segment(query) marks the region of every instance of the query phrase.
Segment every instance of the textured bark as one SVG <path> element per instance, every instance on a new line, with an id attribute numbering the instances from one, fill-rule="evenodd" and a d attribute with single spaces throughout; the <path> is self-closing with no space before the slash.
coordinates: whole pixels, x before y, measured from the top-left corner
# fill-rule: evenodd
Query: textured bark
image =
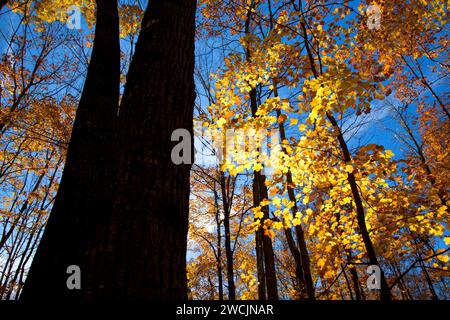
<path id="1" fill-rule="evenodd" d="M 83 298 L 95 283 L 95 279 L 91 283 L 85 275 L 94 273 L 92 259 L 89 255 L 90 249 L 96 245 L 96 240 L 105 229 L 110 205 L 110 186 L 112 150 L 111 136 L 119 99 L 120 63 L 119 31 L 117 1 L 97 0 L 97 21 L 93 51 L 84 88 L 77 111 L 61 183 L 43 236 L 34 259 L 22 293 L 22 300 L 78 298 Z M 69 265 L 78 265 L 81 269 L 83 290 L 68 290 L 66 286 L 67 275 L 66 270 Z"/>
<path id="2" fill-rule="evenodd" d="M 301 255 L 303 272 L 304 272 L 304 277 L 305 285 L 308 297 L 311 300 L 315 300 L 315 289 L 311 274 L 309 254 L 308 253 L 303 229 L 299 226 L 296 226 L 295 228 L 299 250 Z"/>
<path id="3" fill-rule="evenodd" d="M 262 242 L 264 262 L 265 280 L 268 300 L 279 300 L 278 293 L 277 279 L 275 265 L 275 257 L 271 238 L 262 234 Z M 265 178 L 259 171 L 254 173 L 253 187 L 255 206 L 259 206 L 263 199 L 268 199 L 268 195 L 267 188 L 265 184 Z M 267 206 L 261 209 L 264 215 L 261 221 L 261 227 L 259 231 L 263 233 L 262 226 L 269 217 L 269 212 Z"/>
<path id="4" fill-rule="evenodd" d="M 256 263 L 257 268 L 258 288 L 258 300 L 267 300 L 266 287 L 266 282 L 264 264 L 264 257 L 263 242 L 264 234 L 261 228 L 256 231 L 255 236 L 255 241 Z M 255 199 L 255 194 L 254 197 Z"/>
<path id="5" fill-rule="evenodd" d="M 269 211 L 267 206 L 262 208 L 263 216 L 261 220 L 261 226 L 257 232 L 255 238 L 256 244 L 257 258 L 262 260 L 257 262 L 259 286 L 259 300 L 278 300 L 278 295 L 277 280 L 275 266 L 275 259 L 272 242 L 271 238 L 264 235 L 263 228 L 264 223 L 269 217 Z M 253 198 L 254 206 L 258 207 L 263 200 L 268 198 L 268 192 L 265 183 L 265 177 L 259 172 L 255 171 L 253 181 Z M 257 111 L 256 89 L 252 89 L 250 93 L 250 101 L 252 116 L 255 116 Z M 263 271 L 261 265 L 263 260 L 264 267 Z M 260 286 L 265 286 L 265 288 L 261 290 Z M 263 282 L 259 279 L 263 277 L 264 278 Z M 249 57 L 250 53 L 247 53 L 247 57 Z"/>
<path id="6" fill-rule="evenodd" d="M 184 128 L 192 132 L 195 94 L 194 87 L 194 39 L 196 0 L 175 1 L 164 1 L 150 0 L 143 19 L 142 27 L 128 75 L 127 83 L 120 108 L 118 131 L 118 150 L 113 197 L 114 201 L 110 234 L 106 253 L 107 257 L 101 277 L 101 287 L 93 294 L 110 299 L 155 300 L 187 299 L 186 259 L 191 165 L 175 165 L 171 159 L 171 152 L 176 143 L 171 141 L 171 136 L 175 129 Z"/>

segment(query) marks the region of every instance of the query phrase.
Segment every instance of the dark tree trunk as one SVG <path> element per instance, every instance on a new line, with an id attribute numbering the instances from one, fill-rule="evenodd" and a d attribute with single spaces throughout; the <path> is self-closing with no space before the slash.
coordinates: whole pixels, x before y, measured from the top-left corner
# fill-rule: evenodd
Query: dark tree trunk
<path id="1" fill-rule="evenodd" d="M 256 262 L 257 269 L 258 287 L 258 300 L 267 300 L 266 287 L 266 281 L 264 263 L 264 259 L 263 240 L 264 236 L 263 229 L 259 228 L 255 234 L 255 240 Z"/>
<path id="2" fill-rule="evenodd" d="M 176 143 L 171 141 L 172 132 L 182 127 L 192 133 L 195 95 L 194 84 L 194 41 L 196 0 L 173 1 L 150 0 L 143 19 L 142 27 L 128 75 L 127 83 L 120 108 L 118 132 L 118 150 L 113 197 L 114 201 L 112 219 L 104 269 L 101 275 L 103 287 L 95 294 L 110 299 L 156 300 L 187 299 L 186 258 L 191 164 L 176 165 L 172 162 L 171 152 Z"/>
<path id="3" fill-rule="evenodd" d="M 78 107 L 61 183 L 43 236 L 34 259 L 22 293 L 22 300 L 43 299 L 83 298 L 97 285 L 94 278 L 85 276 L 94 273 L 95 256 L 91 257 L 89 253 L 96 246 L 96 239 L 102 236 L 102 232 L 105 228 L 110 210 L 111 161 L 113 157 L 111 142 L 111 136 L 119 99 L 120 61 L 119 25 L 116 1 L 106 0 L 97 0 L 97 21 L 93 51 L 83 92 Z M 71 265 L 77 265 L 81 268 L 82 290 L 68 290 L 66 286 L 67 268 Z"/>
<path id="4" fill-rule="evenodd" d="M 261 227 L 256 232 L 255 239 L 257 263 L 257 270 L 259 283 L 258 288 L 259 300 L 278 300 L 278 295 L 277 280 L 275 266 L 275 258 L 271 239 L 267 236 L 264 235 L 262 227 L 264 225 L 264 221 L 269 218 L 269 213 L 267 205 L 266 207 L 262 208 L 264 215 L 261 221 Z M 268 195 L 267 188 L 265 184 L 265 177 L 259 172 L 254 172 L 253 185 L 253 198 L 255 207 L 259 206 L 264 199 L 268 199 Z M 250 107 L 253 117 L 256 116 L 258 106 L 255 87 L 250 92 Z M 253 1 L 247 12 L 247 18 L 245 24 L 245 34 L 250 36 L 250 29 L 252 18 L 252 11 L 255 5 Z M 252 53 L 248 45 L 245 49 L 246 59 L 249 63 L 252 58 Z"/>
<path id="5" fill-rule="evenodd" d="M 267 294 L 267 300 L 278 300 L 278 294 L 277 279 L 275 265 L 275 257 L 271 237 L 264 235 L 262 226 L 264 225 L 265 220 L 269 218 L 269 214 L 268 207 L 266 206 L 261 209 L 264 215 L 261 221 L 261 226 L 257 232 L 260 232 L 259 239 L 257 236 L 257 241 L 262 241 L 262 245 L 264 265 L 264 271 Z M 268 199 L 268 195 L 267 188 L 265 184 L 265 177 L 259 172 L 254 172 L 253 189 L 254 197 L 254 205 L 255 207 L 259 206 L 263 199 Z M 257 247 L 261 245 L 261 244 L 257 242 Z"/>
<path id="6" fill-rule="evenodd" d="M 267 297 L 266 286 L 267 288 L 265 267 L 264 263 L 265 259 L 264 254 L 264 233 L 262 227 L 259 227 L 255 234 L 255 240 L 256 262 L 257 267 L 258 289 L 258 296 L 259 300 L 266 300 Z M 260 201 L 259 188 L 259 183 L 255 172 L 253 180 L 253 202 L 255 207 L 259 205 Z M 252 10 L 254 5 L 252 2 L 252 6 L 250 6 L 247 13 L 247 17 L 245 25 L 245 32 L 246 36 L 250 35 L 250 26 L 252 18 Z M 256 114 L 257 107 L 256 90 L 252 89 L 250 93 L 250 102 L 252 114 Z M 249 61 L 251 60 L 251 53 L 249 48 L 245 48 L 246 54 L 246 60 Z M 261 219 L 261 223 L 263 223 L 263 219 Z"/>
<path id="7" fill-rule="evenodd" d="M 428 286 L 428 288 L 430 292 L 431 300 L 439 300 L 439 298 L 434 288 L 434 286 L 430 276 L 423 261 L 423 258 L 419 251 L 416 255 L 418 259 L 420 268 L 422 272 Z M 417 244 L 417 240 L 415 240 L 416 245 Z"/>
<path id="8" fill-rule="evenodd" d="M 303 230 L 301 225 L 297 225 L 295 230 L 299 247 L 296 246 L 290 231 L 285 230 L 285 233 L 290 251 L 293 255 L 296 266 L 296 275 L 298 283 L 302 293 L 306 290 L 307 295 L 309 300 L 315 300 L 315 290 L 311 275 L 309 254 L 307 248 Z M 294 203 L 294 207 L 290 209 L 294 217 L 298 210 L 294 191 L 291 171 L 289 170 L 286 175 L 286 184 L 288 192 L 289 200 Z M 274 26 L 274 20 L 271 1 L 269 0 L 268 5 L 270 16 L 270 29 L 273 30 Z M 286 139 L 286 135 L 283 122 L 279 121 L 280 140 L 283 141 Z M 272 79 L 274 89 L 273 92 L 275 97 L 278 97 L 278 87 L 276 79 Z M 277 118 L 280 119 L 281 114 L 281 110 L 277 109 Z M 282 151 L 287 154 L 285 147 L 282 147 Z"/>
<path id="9" fill-rule="evenodd" d="M 235 287 L 234 278 L 234 268 L 233 263 L 234 263 L 232 247 L 231 246 L 230 216 L 230 212 L 231 210 L 228 199 L 228 191 L 226 180 L 223 172 L 220 172 L 220 181 L 222 197 L 224 216 L 225 243 L 225 247 L 227 262 L 227 278 L 228 286 L 229 300 L 232 301 L 236 299 Z"/>
<path id="10" fill-rule="evenodd" d="M 350 266 L 349 268 L 351 277 L 352 279 L 353 288 L 355 292 L 356 298 L 356 300 L 364 300 L 363 297 L 364 299 L 363 293 L 360 287 L 359 277 L 356 269 L 355 266 Z M 352 257 L 350 252 L 349 251 L 347 252 L 348 262 L 349 262 L 353 259 L 350 257 Z"/>
<path id="11" fill-rule="evenodd" d="M 351 189 L 356 209 L 356 216 L 358 224 L 359 232 L 362 238 L 366 251 L 368 259 L 370 264 L 378 266 L 380 269 L 380 277 L 381 287 L 380 294 L 382 300 L 390 300 L 391 298 L 390 289 L 383 271 L 380 265 L 368 230 L 365 221 L 365 213 L 362 200 L 359 191 L 354 173 L 348 173 L 347 180 Z M 340 131 L 337 136 L 343 155 L 345 163 L 351 163 L 351 156 L 344 138 L 337 125 L 337 122 L 331 114 L 327 113 L 327 116 L 330 122 L 336 130 Z"/>
<path id="12" fill-rule="evenodd" d="M 217 265 L 218 283 L 219 301 L 222 301 L 224 297 L 223 294 L 223 283 L 222 262 L 222 241 L 221 228 L 220 213 L 219 206 L 218 201 L 219 203 L 219 198 L 218 193 L 216 187 L 216 183 L 214 183 L 214 202 L 215 216 L 217 231 L 217 254 L 216 259 Z"/>

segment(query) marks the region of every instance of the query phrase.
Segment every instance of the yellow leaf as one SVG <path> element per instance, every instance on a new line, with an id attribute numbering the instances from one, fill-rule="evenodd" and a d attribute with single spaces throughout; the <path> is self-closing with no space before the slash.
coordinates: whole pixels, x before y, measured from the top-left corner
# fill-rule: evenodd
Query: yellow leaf
<path id="1" fill-rule="evenodd" d="M 386 150 L 385 152 L 385 156 L 389 158 L 391 158 L 395 155 L 394 154 L 391 150 Z"/>
<path id="2" fill-rule="evenodd" d="M 272 202 L 275 206 L 280 207 L 281 205 L 281 199 L 277 197 L 276 197 L 272 199 Z"/>
<path id="3" fill-rule="evenodd" d="M 446 245 L 450 245 L 450 237 L 446 237 L 445 236 L 444 241 Z"/>
<path id="4" fill-rule="evenodd" d="M 253 166 L 253 170 L 257 172 L 261 171 L 262 167 L 261 163 L 258 163 Z"/>
<path id="5" fill-rule="evenodd" d="M 316 109 L 313 109 L 310 114 L 309 117 L 309 121 L 310 119 L 311 123 L 316 122 L 314 121 L 318 118 L 318 114 Z"/>
<path id="6" fill-rule="evenodd" d="M 226 122 L 226 118 L 225 120 L 222 116 L 217 122 L 218 123 L 216 123 L 218 127 L 223 127 L 223 126 Z"/>
<path id="7" fill-rule="evenodd" d="M 321 269 L 325 266 L 326 260 L 322 258 L 320 258 L 317 263 L 318 267 Z"/>
<path id="8" fill-rule="evenodd" d="M 255 219 L 262 219 L 264 215 L 264 213 L 262 212 L 260 207 L 257 207 L 253 209 L 253 212 Z"/>
<path id="9" fill-rule="evenodd" d="M 309 203 L 309 196 L 305 196 L 303 199 L 303 204 L 305 204 L 305 205 Z"/>
<path id="10" fill-rule="evenodd" d="M 283 228 L 283 223 L 281 222 L 274 222 L 273 224 L 273 228 L 277 230 L 279 230 Z"/>
<path id="11" fill-rule="evenodd" d="M 306 127 L 307 128 L 305 124 L 301 124 L 300 126 L 299 124 L 299 131 L 303 132 L 306 131 Z"/>

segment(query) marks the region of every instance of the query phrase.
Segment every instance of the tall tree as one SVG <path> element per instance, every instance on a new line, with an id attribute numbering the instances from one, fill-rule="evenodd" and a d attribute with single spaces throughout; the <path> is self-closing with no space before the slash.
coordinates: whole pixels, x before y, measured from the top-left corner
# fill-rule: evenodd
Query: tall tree
<path id="1" fill-rule="evenodd" d="M 264 235 L 263 225 L 266 220 L 269 219 L 269 210 L 266 205 L 262 210 L 264 215 L 261 221 L 261 226 L 256 232 L 255 241 L 256 245 L 257 259 L 264 261 L 264 268 L 263 270 L 261 262 L 258 262 L 258 276 L 259 284 L 258 288 L 260 300 L 278 300 L 278 295 L 277 280 L 275 266 L 275 259 L 272 242 L 271 238 Z M 268 198 L 267 186 L 265 184 L 265 176 L 259 171 L 255 171 L 253 181 L 253 192 L 254 206 L 256 207 L 260 206 L 261 202 Z M 256 118 L 258 108 L 256 88 L 252 88 L 249 94 L 250 100 L 250 107 L 252 116 Z M 250 29 L 252 18 L 252 12 L 255 6 L 255 2 L 252 1 L 248 9 L 245 25 L 245 35 L 250 37 Z M 252 52 L 250 47 L 247 43 L 245 50 L 246 61 L 249 62 L 252 60 Z"/>
<path id="2" fill-rule="evenodd" d="M 107 224 L 111 203 L 110 193 L 112 162 L 112 137 L 114 121 L 117 113 L 119 97 L 120 65 L 119 24 L 117 1 L 97 0 L 97 21 L 93 51 L 83 91 L 77 111 L 61 183 L 45 231 L 31 267 L 22 295 L 23 300 L 74 297 L 86 297 L 96 285 L 94 277 L 86 277 L 86 275 L 94 275 L 95 253 L 96 239 L 103 236 L 102 232 Z M 67 290 L 66 281 L 68 276 L 66 268 L 74 264 L 81 268 L 83 290 Z"/>
<path id="3" fill-rule="evenodd" d="M 225 250 L 227 262 L 227 278 L 229 298 L 231 301 L 236 299 L 235 285 L 234 280 L 233 252 L 231 241 L 230 219 L 231 209 L 229 192 L 230 194 L 230 183 L 231 177 L 226 178 L 224 173 L 220 171 L 220 185 L 222 197 L 223 208 L 224 216 L 223 220 L 224 224 L 225 240 Z"/>
<path id="4" fill-rule="evenodd" d="M 134 56 L 129 70 L 127 82 L 120 109 L 118 130 L 118 150 L 115 174 L 115 187 L 112 220 L 109 236 L 107 258 L 101 277 L 102 287 L 97 293 L 102 297 L 136 299 L 187 299 L 186 262 L 190 183 L 189 179 L 191 164 L 175 165 L 171 159 L 171 137 L 174 130 L 182 128 L 192 132 L 195 95 L 193 74 L 194 70 L 194 44 L 196 0 L 166 1 L 153 0 L 148 2 Z"/>
<path id="5" fill-rule="evenodd" d="M 351 190 L 356 209 L 358 226 L 367 253 L 368 259 L 370 264 L 380 267 L 380 279 L 381 285 L 380 296 L 382 300 L 391 300 L 391 295 L 390 290 L 384 273 L 380 266 L 379 260 L 375 251 L 367 226 L 365 218 L 365 212 L 362 198 L 357 183 L 354 172 L 348 172 L 347 180 Z M 327 111 L 326 116 L 329 121 L 336 132 L 336 137 L 340 147 L 345 163 L 352 163 L 352 157 L 348 147 L 348 145 L 340 128 L 337 121 L 331 112 Z M 315 78 L 319 77 L 319 72 L 316 67 L 314 58 L 310 47 L 307 30 L 304 21 L 300 23 L 305 41 L 305 49 L 306 49 L 312 72 Z"/>

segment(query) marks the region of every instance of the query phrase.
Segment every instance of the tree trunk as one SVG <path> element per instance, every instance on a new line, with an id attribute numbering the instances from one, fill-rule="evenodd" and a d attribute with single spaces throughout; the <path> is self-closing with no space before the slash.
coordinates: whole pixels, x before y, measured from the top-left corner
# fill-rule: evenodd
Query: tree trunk
<path id="1" fill-rule="evenodd" d="M 300 225 L 295 226 L 295 228 L 299 250 L 301 258 L 301 265 L 303 272 L 303 280 L 309 300 L 315 300 L 315 289 L 314 284 L 312 278 L 310 264 L 310 260 L 303 229 L 300 223 Z M 295 215 L 298 211 L 297 203 L 293 186 L 294 186 L 291 170 L 286 173 L 286 183 L 288 194 L 289 200 L 295 204 L 291 209 L 292 216 L 295 217 Z M 279 125 L 280 139 L 282 143 L 285 140 L 286 140 L 286 135 L 284 126 L 283 122 L 279 121 Z M 278 85 L 276 81 L 273 81 L 274 95 L 276 97 L 278 97 Z M 281 113 L 281 109 L 276 110 L 277 115 L 277 119 L 280 119 Z M 282 145 L 282 151 L 287 155 L 287 151 L 283 144 Z"/>
<path id="2" fill-rule="evenodd" d="M 265 259 L 264 254 L 264 232 L 261 226 L 255 233 L 255 240 L 256 262 L 257 267 L 258 287 L 258 296 L 259 300 L 266 300 L 267 297 L 266 286 L 267 288 L 265 267 L 264 263 Z M 259 192 L 259 183 L 255 172 L 253 180 L 253 202 L 255 207 L 259 205 L 260 201 Z M 248 8 L 247 17 L 245 25 L 245 33 L 247 37 L 250 33 L 250 27 L 252 16 L 252 11 L 254 4 L 252 1 L 252 5 Z M 252 115 L 256 113 L 257 105 L 256 94 L 256 90 L 252 89 L 250 93 L 250 102 L 252 111 Z M 251 51 L 246 47 L 246 60 L 250 62 L 251 56 Z M 263 219 L 261 219 L 261 224 L 263 223 Z"/>
<path id="3" fill-rule="evenodd" d="M 222 246 L 221 239 L 222 241 L 221 228 L 220 216 L 219 203 L 218 205 L 219 198 L 218 193 L 216 188 L 216 184 L 214 181 L 214 202 L 215 216 L 217 231 L 217 255 L 216 259 L 217 265 L 218 283 L 219 301 L 223 301 L 223 284 L 222 263 Z"/>
<path id="4" fill-rule="evenodd" d="M 220 181 L 224 214 L 225 243 L 225 247 L 227 262 L 227 278 L 228 286 L 229 300 L 232 301 L 236 299 L 235 286 L 234 280 L 233 253 L 231 245 L 230 217 L 230 212 L 231 210 L 228 199 L 228 195 L 227 182 L 226 184 L 224 173 L 220 171 Z"/>
<path id="5" fill-rule="evenodd" d="M 352 194 L 356 209 L 356 214 L 359 230 L 361 236 L 365 247 L 367 256 L 370 264 L 380 267 L 381 297 L 382 300 L 391 300 L 390 289 L 383 271 L 378 261 L 373 244 L 366 226 L 365 217 L 365 213 L 363 204 L 354 173 L 348 173 L 347 180 L 351 189 Z M 336 136 L 345 162 L 351 164 L 352 158 L 346 142 L 335 118 L 330 112 L 326 112 L 326 116 L 336 132 Z M 317 71 L 312 53 L 309 46 L 309 42 L 305 24 L 302 21 L 301 25 L 305 42 L 305 46 L 308 56 L 310 64 L 314 76 L 316 79 L 319 75 Z"/>
<path id="6" fill-rule="evenodd" d="M 258 300 L 267 300 L 266 287 L 266 281 L 264 265 L 264 259 L 263 240 L 264 236 L 263 229 L 259 228 L 255 234 L 255 241 L 256 263 L 257 270 L 258 286 Z M 255 199 L 255 194 L 254 197 Z"/>
<path id="7" fill-rule="evenodd" d="M 263 259 L 264 263 L 264 272 L 263 270 L 265 287 L 267 294 L 267 300 L 278 300 L 278 295 L 277 280 L 275 266 L 275 258 L 271 238 L 265 235 L 264 234 L 263 227 L 265 220 L 269 218 L 269 211 L 267 206 L 262 208 L 263 216 L 261 220 L 261 225 L 258 230 L 255 238 L 256 242 L 257 258 Z M 253 181 L 253 194 L 254 206 L 258 207 L 263 200 L 268 198 L 268 192 L 265 183 L 265 177 L 259 172 L 255 171 Z M 256 116 L 257 107 L 256 90 L 252 88 L 250 95 L 252 116 Z M 266 297 L 260 296 L 260 300 L 265 300 Z M 262 270 L 258 270 L 258 278 L 260 278 L 259 274 Z M 259 290 L 259 293 L 263 294 L 263 290 Z M 257 262 L 257 266 L 261 264 L 261 262 Z M 259 286 L 264 285 L 260 283 Z"/>
<path id="8" fill-rule="evenodd" d="M 271 238 L 264 235 L 262 227 L 264 225 L 264 221 L 269 218 L 269 213 L 267 205 L 266 207 L 262 208 L 264 215 L 261 221 L 261 226 L 257 232 L 255 237 L 257 257 L 258 278 L 259 284 L 258 291 L 260 300 L 278 300 L 278 296 L 277 281 L 275 267 L 275 260 Z M 254 172 L 253 187 L 253 192 L 254 206 L 257 207 L 264 199 L 268 199 L 268 195 L 267 188 L 265 184 L 265 177 L 259 172 Z M 250 106 L 253 117 L 256 116 L 257 108 L 256 90 L 254 87 L 250 92 Z M 252 10 L 256 3 L 252 2 L 247 11 L 247 18 L 245 24 L 245 34 L 250 36 L 250 26 L 252 18 Z M 246 59 L 249 63 L 252 58 L 252 54 L 248 46 L 245 49 L 246 55 Z M 264 270 L 262 267 L 261 258 L 264 262 Z M 267 298 L 265 295 L 265 291 L 267 288 Z M 263 284 L 266 288 L 262 289 Z M 264 277 L 264 281 L 262 281 L 262 277 Z"/>
<path id="9" fill-rule="evenodd" d="M 364 295 L 360 287 L 360 283 L 359 278 L 357 271 L 355 267 L 352 263 L 353 259 L 353 257 L 351 249 L 344 249 L 344 253 L 343 253 L 347 261 L 347 265 L 349 269 L 351 276 L 354 292 L 355 290 L 356 300 L 365 300 Z M 337 212 L 336 215 L 337 222 L 340 223 L 341 216 L 340 212 Z M 342 236 L 342 231 L 338 231 L 339 238 L 340 237 Z"/>
<path id="10" fill-rule="evenodd" d="M 295 241 L 290 229 L 284 228 L 284 231 L 289 249 L 294 259 L 295 265 L 295 274 L 296 282 L 295 287 L 299 293 L 297 299 L 301 299 L 306 293 L 305 289 L 306 289 L 304 282 L 304 275 L 302 267 L 301 255 L 295 243 Z"/>
<path id="11" fill-rule="evenodd" d="M 356 298 L 356 300 L 364 300 L 363 292 L 362 291 L 360 287 L 359 277 L 356 269 L 355 266 L 350 266 L 349 268 L 352 280 L 353 286 L 353 288 L 355 292 Z M 348 262 L 350 262 L 352 258 L 351 259 L 351 254 L 349 251 L 348 254 L 347 252 Z"/>
<path id="12" fill-rule="evenodd" d="M 362 238 L 366 251 L 367 256 L 370 264 L 378 266 L 380 268 L 381 296 L 381 300 L 390 300 L 391 296 L 389 286 L 377 258 L 373 244 L 366 226 L 365 217 L 365 213 L 362 200 L 359 191 L 354 173 L 348 173 L 347 180 L 351 189 L 356 209 L 356 216 L 358 224 L 359 232 Z M 349 151 L 342 134 L 338 128 L 336 120 L 328 113 L 327 115 L 329 120 L 335 129 L 339 130 L 339 134 L 337 136 L 342 151 L 344 156 L 344 160 L 347 164 L 351 162 L 351 157 Z"/>
<path id="13" fill-rule="evenodd" d="M 193 111 L 195 98 L 194 81 L 194 41 L 196 0 L 164 1 L 150 0 L 143 19 L 142 27 L 128 75 L 119 115 L 117 164 L 115 172 L 114 203 L 105 263 L 101 275 L 103 287 L 94 294 L 112 299 L 155 300 L 178 300 L 187 298 L 186 256 L 187 242 L 191 164 L 175 165 L 170 156 L 174 145 L 171 141 L 172 132 L 181 127 L 193 134 Z M 191 151 L 194 144 L 190 141 Z"/>
<path id="14" fill-rule="evenodd" d="M 258 231 L 261 233 L 259 239 L 256 240 L 262 241 L 263 256 L 264 264 L 264 269 L 265 281 L 267 293 L 267 300 L 278 300 L 278 295 L 277 280 L 275 266 L 275 259 L 271 237 L 264 235 L 262 227 L 264 224 L 265 220 L 269 218 L 268 206 L 261 208 L 264 215 L 261 221 L 261 226 Z M 253 188 L 254 198 L 254 205 L 255 207 L 259 206 L 263 199 L 268 199 L 268 195 L 267 188 L 265 184 L 265 177 L 259 172 L 254 172 Z M 257 244 L 257 246 L 261 244 Z"/>
<path id="15" fill-rule="evenodd" d="M 119 23 L 117 1 L 97 0 L 97 20 L 93 50 L 87 76 L 77 112 L 62 178 L 55 202 L 44 233 L 33 262 L 22 293 L 22 300 L 46 299 L 83 298 L 97 284 L 94 277 L 89 280 L 84 276 L 92 272 L 96 257 L 89 257 L 90 248 L 96 245 L 96 239 L 101 236 L 106 224 L 110 210 L 111 161 L 113 157 L 111 136 L 119 100 L 120 66 Z M 66 284 L 67 276 L 66 272 L 69 265 L 77 265 L 81 268 L 82 290 L 68 290 Z"/>
<path id="16" fill-rule="evenodd" d="M 343 273 L 346 283 L 349 292 L 350 298 L 350 300 L 355 300 L 353 294 L 349 279 L 348 278 L 347 274 L 345 270 L 346 266 L 343 264 L 341 264 L 341 272 Z M 343 300 L 345 300 L 344 297 Z"/>
<path id="17" fill-rule="evenodd" d="M 297 225 L 295 230 L 299 247 L 295 245 L 291 232 L 285 229 L 285 233 L 289 248 L 294 258 L 296 265 L 296 276 L 302 291 L 306 290 L 307 295 L 310 300 L 315 300 L 315 290 L 311 275 L 309 254 L 307 248 L 303 230 L 301 225 Z M 292 174 L 290 170 L 286 173 L 286 182 L 289 200 L 294 203 L 294 207 L 291 208 L 291 212 L 294 218 L 298 210 L 297 204 L 293 187 Z M 271 1 L 268 1 L 268 6 L 270 17 L 270 29 L 274 30 L 274 18 Z M 279 121 L 280 140 L 283 142 L 286 138 L 285 130 L 283 122 Z M 278 97 L 278 85 L 276 79 L 272 79 L 274 97 Z M 281 114 L 281 110 L 277 109 L 276 111 L 277 115 L 277 119 L 280 119 Z M 283 145 L 282 150 L 286 155 L 287 153 L 285 148 Z"/>

